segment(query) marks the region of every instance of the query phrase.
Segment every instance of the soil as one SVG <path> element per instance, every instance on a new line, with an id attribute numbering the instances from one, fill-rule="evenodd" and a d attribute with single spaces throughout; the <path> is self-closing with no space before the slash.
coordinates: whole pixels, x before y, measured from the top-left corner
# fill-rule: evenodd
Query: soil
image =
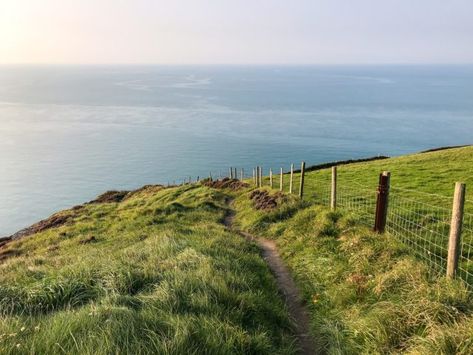
<path id="1" fill-rule="evenodd" d="M 108 191 L 100 195 L 95 199 L 87 203 L 91 204 L 110 203 L 117 203 L 122 201 L 130 192 L 131 191 Z"/>
<path id="2" fill-rule="evenodd" d="M 20 255 L 20 253 L 18 250 L 14 249 L 10 249 L 8 250 L 0 251 L 0 261 L 2 261 L 7 258 Z"/>
<path id="3" fill-rule="evenodd" d="M 23 229 L 9 237 L 8 236 L 8 240 L 14 240 L 33 234 L 52 228 L 55 228 L 65 224 L 74 216 L 71 215 L 57 214 L 34 224 L 27 228 Z"/>
<path id="4" fill-rule="evenodd" d="M 290 317 L 293 321 L 295 325 L 296 334 L 301 353 L 305 355 L 316 354 L 316 347 L 314 342 L 310 333 L 310 316 L 300 292 L 297 286 L 291 276 L 290 272 L 283 262 L 278 252 L 276 244 L 272 241 L 264 238 L 254 236 L 248 233 L 241 231 L 235 231 L 250 241 L 257 243 L 262 251 L 262 255 L 276 279 L 279 291 L 283 296 L 289 312 Z M 230 230 L 234 231 L 232 227 L 235 214 L 234 210 L 229 209 L 224 219 L 224 225 Z M 231 206 L 231 200 L 227 203 Z"/>
<path id="5" fill-rule="evenodd" d="M 80 241 L 79 240 L 79 244 L 86 244 L 93 243 L 97 242 L 97 240 L 95 236 L 88 236 L 88 237 Z"/>
<path id="6" fill-rule="evenodd" d="M 279 192 L 271 196 L 266 190 L 255 190 L 248 196 L 254 203 L 255 209 L 260 210 L 270 210 L 275 209 L 278 205 L 278 200 L 284 195 Z"/>
<path id="7" fill-rule="evenodd" d="M 248 184 L 236 179 L 225 178 L 221 180 L 217 180 L 213 181 L 209 179 L 202 182 L 203 185 L 209 187 L 219 189 L 229 189 L 235 191 L 245 188 L 249 186 Z"/>

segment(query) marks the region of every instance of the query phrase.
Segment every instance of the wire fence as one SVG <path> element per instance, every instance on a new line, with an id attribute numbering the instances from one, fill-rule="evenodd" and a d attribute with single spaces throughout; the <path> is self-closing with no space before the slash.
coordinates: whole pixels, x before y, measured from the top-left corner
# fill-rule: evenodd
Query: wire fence
<path id="1" fill-rule="evenodd" d="M 414 254 L 425 262 L 434 273 L 446 273 L 449 248 L 449 238 L 451 227 L 453 198 L 399 188 L 391 186 L 389 192 L 389 199 L 387 211 L 385 231 L 405 244 Z M 355 181 L 343 181 L 336 182 L 336 208 L 355 212 L 359 218 L 360 222 L 371 228 L 374 226 L 378 193 L 377 186 L 367 186 Z M 473 215 L 466 212 L 463 216 L 462 230 L 458 254 L 458 266 L 456 270 L 456 276 L 464 280 L 471 291 L 473 291 Z M 315 198 L 315 203 L 327 206 L 331 206 L 331 195 L 332 183 L 329 175 L 322 175 L 308 184 L 308 198 Z"/>
<path id="2" fill-rule="evenodd" d="M 385 231 L 405 244 L 414 254 L 425 262 L 434 273 L 446 273 L 449 249 L 449 236 L 451 227 L 453 198 L 434 194 L 405 189 L 392 185 L 389 190 L 389 199 L 386 217 Z M 233 178 L 245 181 L 254 186 L 265 186 L 288 193 L 299 194 L 301 185 L 302 174 L 298 171 L 291 175 L 289 167 L 285 167 L 281 176 L 281 168 L 268 168 L 259 172 L 257 167 L 241 169 L 232 168 L 214 173 L 209 173 L 209 176 L 194 178 L 183 178 L 176 184 L 185 184 L 209 178 L 216 179 Z M 369 227 L 373 227 L 376 213 L 378 193 L 378 185 L 369 186 L 365 183 L 352 178 L 336 181 L 336 208 L 355 212 L 359 218 L 360 222 Z M 459 243 L 458 264 L 455 275 L 465 281 L 471 291 L 473 291 L 473 214 L 464 213 L 463 220 L 461 238 Z M 333 184 L 331 174 L 325 173 L 304 180 L 304 198 L 314 203 L 328 206 L 332 205 L 332 192 Z M 473 207 L 473 202 L 466 202 Z"/>

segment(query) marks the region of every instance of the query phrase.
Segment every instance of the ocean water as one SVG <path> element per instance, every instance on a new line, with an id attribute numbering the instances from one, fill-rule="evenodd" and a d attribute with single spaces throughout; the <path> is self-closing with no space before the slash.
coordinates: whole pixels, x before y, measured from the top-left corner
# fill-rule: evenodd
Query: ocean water
<path id="1" fill-rule="evenodd" d="M 207 176 L 209 172 L 226 172 L 229 166 L 250 168 L 257 164 L 275 168 L 304 160 L 309 164 L 382 154 L 392 156 L 439 146 L 473 143 L 473 66 L 308 66 L 302 67 L 246 66 L 0 66 L 0 236 L 10 234 L 56 211 L 91 199 L 105 190 L 136 188 L 149 183 L 165 183 L 191 176 Z"/>

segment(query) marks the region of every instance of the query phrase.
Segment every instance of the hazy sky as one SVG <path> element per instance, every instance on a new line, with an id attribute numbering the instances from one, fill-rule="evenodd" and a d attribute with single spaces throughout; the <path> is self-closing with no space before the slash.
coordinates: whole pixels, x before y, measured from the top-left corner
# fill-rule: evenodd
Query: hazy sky
<path id="1" fill-rule="evenodd" d="M 178 64 L 193 63 L 200 64 L 223 63 L 274 63 L 285 64 L 310 63 L 473 63 L 473 0 L 0 0 L 0 63 L 163 63 Z"/>

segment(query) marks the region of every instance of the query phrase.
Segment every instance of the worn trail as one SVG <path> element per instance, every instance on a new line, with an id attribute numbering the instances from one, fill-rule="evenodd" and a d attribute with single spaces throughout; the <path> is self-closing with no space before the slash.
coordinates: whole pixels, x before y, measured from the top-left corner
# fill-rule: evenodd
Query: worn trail
<path id="1" fill-rule="evenodd" d="M 290 316 L 294 323 L 296 328 L 296 333 L 302 354 L 316 354 L 315 345 L 309 331 L 310 327 L 310 320 L 309 313 L 304 304 L 303 298 L 290 273 L 279 255 L 276 244 L 272 241 L 267 239 L 255 236 L 245 232 L 233 229 L 233 219 L 236 213 L 230 209 L 224 219 L 224 223 L 226 227 L 238 233 L 250 241 L 257 243 L 261 249 L 263 257 L 267 263 L 276 279 L 279 290 L 284 297 Z M 231 200 L 227 203 L 231 206 Z"/>

